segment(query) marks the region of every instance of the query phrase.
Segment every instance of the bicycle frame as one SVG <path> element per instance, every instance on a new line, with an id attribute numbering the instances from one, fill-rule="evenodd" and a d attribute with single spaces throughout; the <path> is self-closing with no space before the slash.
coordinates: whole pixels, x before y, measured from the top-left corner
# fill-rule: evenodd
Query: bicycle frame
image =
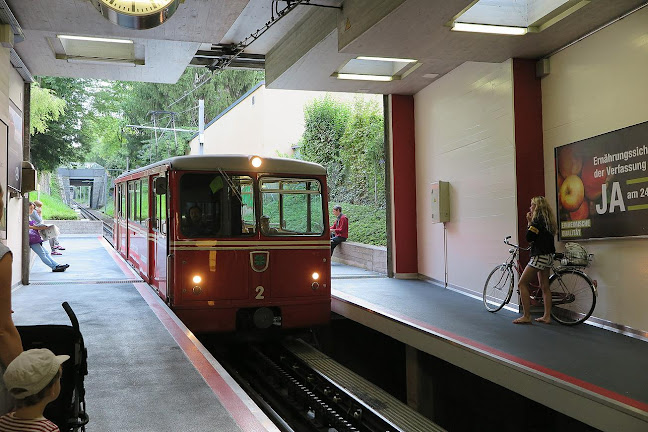
<path id="1" fill-rule="evenodd" d="M 594 310 L 597 294 L 597 282 L 593 280 L 583 271 L 581 266 L 564 265 L 563 253 L 554 253 L 550 265 L 549 286 L 551 291 L 552 305 L 551 315 L 561 324 L 572 325 L 582 322 L 588 318 Z M 530 250 L 508 242 L 512 236 L 508 236 L 503 242 L 510 246 L 508 259 L 502 264 L 494 268 L 487 279 L 484 288 L 483 300 L 486 307 L 491 313 L 499 310 L 511 300 L 517 272 L 518 282 L 524 271 L 520 261 L 520 250 Z M 532 306 L 544 306 L 543 293 L 538 281 L 530 283 L 529 292 Z M 505 296 L 497 295 L 498 291 Z"/>

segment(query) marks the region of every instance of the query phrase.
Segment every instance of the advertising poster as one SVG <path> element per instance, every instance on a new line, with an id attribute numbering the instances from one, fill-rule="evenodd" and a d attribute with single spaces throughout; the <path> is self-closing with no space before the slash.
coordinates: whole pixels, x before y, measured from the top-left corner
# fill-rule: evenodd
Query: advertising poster
<path id="1" fill-rule="evenodd" d="M 584 239 L 637 236 L 648 235 L 648 122 L 640 124 L 563 146 L 555 149 L 555 154 L 559 240 L 564 241 Z"/>
<path id="2" fill-rule="evenodd" d="M 6 227 L 8 199 L 7 177 L 8 171 L 8 126 L 0 119 L 0 185 L 2 186 L 3 194 L 2 200 L 4 204 L 0 210 L 2 213 L 2 217 L 0 220 L 0 239 L 7 239 L 7 231 Z"/>

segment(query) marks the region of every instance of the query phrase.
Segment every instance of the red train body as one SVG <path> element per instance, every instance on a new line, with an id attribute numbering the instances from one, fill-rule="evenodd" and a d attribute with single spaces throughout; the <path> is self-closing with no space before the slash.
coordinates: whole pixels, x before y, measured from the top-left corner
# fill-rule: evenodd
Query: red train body
<path id="1" fill-rule="evenodd" d="M 330 245 L 326 196 L 326 171 L 322 166 L 304 161 L 275 158 L 260 159 L 261 166 L 253 167 L 253 157 L 224 155 L 220 156 L 185 156 L 168 159 L 120 176 L 116 181 L 114 243 L 117 250 L 158 293 L 190 330 L 201 333 L 221 332 L 272 327 L 301 328 L 327 324 L 330 318 Z"/>

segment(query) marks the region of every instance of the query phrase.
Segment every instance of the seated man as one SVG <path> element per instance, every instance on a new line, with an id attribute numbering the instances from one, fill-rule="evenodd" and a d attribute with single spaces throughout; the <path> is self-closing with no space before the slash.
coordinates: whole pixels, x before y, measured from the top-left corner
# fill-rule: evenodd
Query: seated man
<path id="1" fill-rule="evenodd" d="M 211 230 L 206 225 L 202 218 L 203 214 L 202 209 L 198 206 L 194 204 L 187 213 L 188 217 L 185 223 L 182 228 L 183 234 L 189 237 L 198 237 L 206 235 L 211 234 Z"/>
<path id="2" fill-rule="evenodd" d="M 348 237 L 348 230 L 349 222 L 347 216 L 342 213 L 342 209 L 340 205 L 335 205 L 333 208 L 333 213 L 336 218 L 336 220 L 330 228 L 331 238 L 331 257 L 335 248 L 341 243 L 346 241 Z"/>
<path id="3" fill-rule="evenodd" d="M 261 232 L 265 235 L 271 235 L 278 234 L 279 232 L 276 228 L 270 227 L 270 220 L 269 216 L 265 215 L 262 215 L 260 220 L 261 224 L 260 223 Z"/>

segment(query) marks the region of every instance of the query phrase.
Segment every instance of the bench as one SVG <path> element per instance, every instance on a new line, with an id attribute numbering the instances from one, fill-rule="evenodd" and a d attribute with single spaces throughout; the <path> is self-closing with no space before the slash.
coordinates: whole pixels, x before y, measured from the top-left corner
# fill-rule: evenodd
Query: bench
<path id="1" fill-rule="evenodd" d="M 332 257 L 332 261 L 352 266 L 361 268 L 380 273 L 387 274 L 387 247 L 370 245 L 347 241 L 337 246 Z"/>

